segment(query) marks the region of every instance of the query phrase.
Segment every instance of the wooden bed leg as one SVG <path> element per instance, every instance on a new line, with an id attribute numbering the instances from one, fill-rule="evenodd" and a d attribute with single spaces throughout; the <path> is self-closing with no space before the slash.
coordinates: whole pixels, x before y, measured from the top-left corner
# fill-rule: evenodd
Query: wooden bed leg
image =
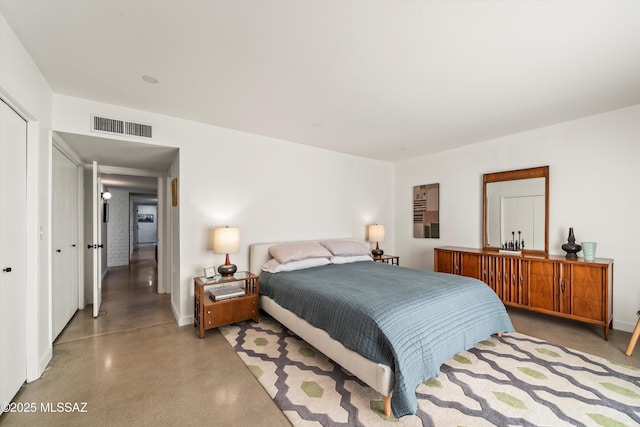
<path id="1" fill-rule="evenodd" d="M 391 415 L 391 395 L 387 395 L 389 396 L 382 396 L 383 400 L 383 404 L 384 412 L 385 416 L 390 417 Z"/>

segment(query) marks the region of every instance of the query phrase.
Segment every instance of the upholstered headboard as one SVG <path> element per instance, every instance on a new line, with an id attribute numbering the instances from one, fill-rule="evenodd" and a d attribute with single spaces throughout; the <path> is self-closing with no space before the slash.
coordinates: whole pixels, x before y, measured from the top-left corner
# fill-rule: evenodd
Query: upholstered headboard
<path id="1" fill-rule="evenodd" d="M 264 243 L 252 244 L 250 246 L 250 261 L 249 259 L 250 270 L 253 274 L 260 275 L 262 269 L 262 265 L 268 261 L 271 257 L 268 251 L 271 246 L 285 242 L 272 242 L 268 243 Z"/>
<path id="2" fill-rule="evenodd" d="M 285 243 L 293 243 L 297 241 L 290 241 L 288 242 L 278 242 L 258 243 L 250 245 L 250 257 L 249 264 L 251 272 L 258 275 L 262 272 L 262 265 L 270 259 L 269 248 L 275 245 Z M 303 241 L 314 241 L 319 242 L 325 240 L 358 240 L 353 238 L 325 238 L 327 239 L 305 240 Z"/>

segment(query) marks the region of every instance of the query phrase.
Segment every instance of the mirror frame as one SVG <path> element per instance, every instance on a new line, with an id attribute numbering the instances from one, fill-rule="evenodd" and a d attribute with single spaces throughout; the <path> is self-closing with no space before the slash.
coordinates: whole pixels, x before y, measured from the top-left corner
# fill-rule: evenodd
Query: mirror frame
<path id="1" fill-rule="evenodd" d="M 501 248 L 491 247 L 487 247 L 487 231 L 486 227 L 487 221 L 486 213 L 487 213 L 486 187 L 488 183 L 527 179 L 534 178 L 545 178 L 545 238 L 544 251 L 538 250 L 531 250 L 523 249 L 522 254 L 536 254 L 548 256 L 549 234 L 549 166 L 542 166 L 531 168 L 484 174 L 483 177 L 483 196 L 482 229 L 482 246 L 483 250 L 488 250 L 497 251 Z"/>

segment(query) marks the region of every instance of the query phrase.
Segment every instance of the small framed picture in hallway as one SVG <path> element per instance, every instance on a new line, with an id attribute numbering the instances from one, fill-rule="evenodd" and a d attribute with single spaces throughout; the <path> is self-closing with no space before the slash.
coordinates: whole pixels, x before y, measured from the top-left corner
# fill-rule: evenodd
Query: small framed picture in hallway
<path id="1" fill-rule="evenodd" d="M 178 183 L 177 178 L 173 178 L 172 183 L 172 206 L 177 206 L 178 204 Z"/>

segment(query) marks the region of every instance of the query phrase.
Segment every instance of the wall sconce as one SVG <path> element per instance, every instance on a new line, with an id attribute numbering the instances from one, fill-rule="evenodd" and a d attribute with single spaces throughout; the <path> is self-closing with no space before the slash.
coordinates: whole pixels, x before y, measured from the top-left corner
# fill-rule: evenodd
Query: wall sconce
<path id="1" fill-rule="evenodd" d="M 384 241 L 385 239 L 385 230 L 384 225 L 377 224 L 373 224 L 368 226 L 368 241 L 372 242 L 376 242 L 376 248 L 372 252 L 373 256 L 377 258 L 381 257 L 384 252 L 379 247 L 379 242 Z"/>
<path id="2" fill-rule="evenodd" d="M 215 228 L 213 238 L 213 252 L 219 254 L 226 254 L 225 264 L 218 266 L 218 273 L 224 276 L 232 276 L 237 270 L 237 266 L 230 263 L 229 253 L 235 253 L 239 252 L 239 228 L 229 226 L 221 228 Z"/>
<path id="3" fill-rule="evenodd" d="M 104 201 L 109 200 L 112 196 L 112 194 L 108 191 L 106 191 L 101 193 L 101 197 Z"/>

